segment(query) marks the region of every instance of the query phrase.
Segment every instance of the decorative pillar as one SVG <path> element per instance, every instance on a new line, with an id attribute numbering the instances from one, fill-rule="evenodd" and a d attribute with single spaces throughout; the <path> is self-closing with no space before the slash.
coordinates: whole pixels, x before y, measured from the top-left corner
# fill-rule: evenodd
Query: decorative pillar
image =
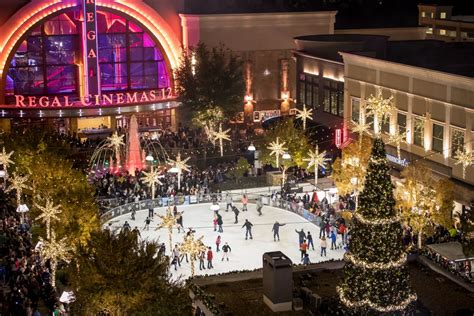
<path id="1" fill-rule="evenodd" d="M 252 87 L 253 85 L 253 65 L 251 60 L 247 60 L 244 64 L 244 75 L 246 90 L 244 109 L 244 123 L 248 124 L 252 124 L 253 120 L 254 103 Z"/>
<path id="2" fill-rule="evenodd" d="M 443 134 L 443 155 L 446 160 L 449 156 L 450 152 L 450 146 L 451 130 L 450 125 L 451 109 L 451 105 L 446 103 L 445 106 L 445 124 Z"/>
<path id="3" fill-rule="evenodd" d="M 432 127 L 431 114 L 428 112 L 427 111 L 425 115 L 424 128 L 424 147 L 425 151 L 429 151 L 431 149 L 432 135 Z"/>
<path id="4" fill-rule="evenodd" d="M 281 59 L 280 62 L 280 93 L 282 101 L 280 109 L 280 113 L 283 117 L 283 115 L 289 115 L 290 105 L 291 98 L 290 100 L 289 81 L 289 60 L 287 59 Z"/>

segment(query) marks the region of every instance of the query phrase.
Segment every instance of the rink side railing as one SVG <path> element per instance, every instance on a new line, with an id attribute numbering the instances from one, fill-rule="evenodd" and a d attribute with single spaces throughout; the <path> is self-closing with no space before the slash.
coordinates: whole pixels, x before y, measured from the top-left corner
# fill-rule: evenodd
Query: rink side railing
<path id="1" fill-rule="evenodd" d="M 162 197 L 151 200 L 152 199 L 128 203 L 112 208 L 103 214 L 100 218 L 102 224 L 116 217 L 136 211 L 145 210 L 151 208 L 164 207 L 176 205 L 190 205 L 217 202 L 221 204 L 226 204 L 226 193 L 221 194 L 206 194 L 194 195 L 176 196 L 172 198 L 168 197 Z M 270 194 L 266 194 L 248 193 L 249 204 L 255 204 L 257 199 L 261 199 L 263 206 L 269 206 L 289 211 L 301 216 L 310 222 L 319 225 L 319 218 L 297 203 L 284 200 L 285 199 L 272 199 Z M 242 194 L 231 193 L 233 203 L 237 203 L 240 207 Z"/>

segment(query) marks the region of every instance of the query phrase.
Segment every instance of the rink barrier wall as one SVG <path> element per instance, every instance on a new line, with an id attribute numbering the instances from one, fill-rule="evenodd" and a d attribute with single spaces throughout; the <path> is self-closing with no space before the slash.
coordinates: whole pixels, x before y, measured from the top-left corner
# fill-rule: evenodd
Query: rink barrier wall
<path id="1" fill-rule="evenodd" d="M 162 197 L 155 199 L 144 200 L 125 204 L 115 207 L 103 214 L 100 218 L 102 224 L 116 217 L 136 211 L 145 210 L 151 208 L 164 207 L 176 205 L 188 205 L 210 203 L 216 201 L 220 203 L 226 203 L 226 193 L 222 194 L 213 194 L 191 195 L 168 197 Z M 291 202 L 281 199 L 272 199 L 270 195 L 252 193 L 248 193 L 249 203 L 251 204 L 255 203 L 257 199 L 261 199 L 264 206 L 270 206 L 292 212 L 304 218 L 315 225 L 319 226 L 319 218 L 307 210 L 296 202 Z M 242 194 L 232 193 L 231 195 L 233 202 L 241 202 Z"/>

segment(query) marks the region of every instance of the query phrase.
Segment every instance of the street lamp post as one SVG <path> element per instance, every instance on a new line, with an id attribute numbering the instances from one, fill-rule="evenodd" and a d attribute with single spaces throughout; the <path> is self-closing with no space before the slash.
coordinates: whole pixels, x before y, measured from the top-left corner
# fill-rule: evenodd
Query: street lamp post
<path id="1" fill-rule="evenodd" d="M 285 152 L 282 156 L 282 157 L 284 160 L 284 162 L 282 166 L 282 192 L 286 181 L 286 172 L 288 168 L 286 164 L 285 165 L 285 161 L 289 161 L 291 159 L 291 155 L 287 152 Z"/>
<path id="2" fill-rule="evenodd" d="M 153 174 L 154 163 L 153 165 L 154 157 L 150 154 L 148 154 L 145 159 L 149 164 L 150 162 L 151 167 L 150 168 L 151 174 Z M 154 199 L 155 195 L 155 183 L 156 182 L 152 181 L 151 186 L 151 199 Z"/>

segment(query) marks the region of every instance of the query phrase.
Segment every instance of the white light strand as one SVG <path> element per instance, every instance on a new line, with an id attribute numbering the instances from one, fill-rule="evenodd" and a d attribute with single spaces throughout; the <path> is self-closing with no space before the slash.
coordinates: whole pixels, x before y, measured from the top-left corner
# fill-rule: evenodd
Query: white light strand
<path id="1" fill-rule="evenodd" d="M 348 252 L 344 255 L 344 259 L 349 262 L 350 262 L 356 266 L 366 268 L 364 269 L 379 270 L 386 270 L 400 267 L 404 265 L 407 259 L 407 257 L 406 253 L 402 253 L 402 254 L 398 260 L 389 262 L 390 263 L 367 263 L 366 261 L 358 259 L 355 256 Z"/>

